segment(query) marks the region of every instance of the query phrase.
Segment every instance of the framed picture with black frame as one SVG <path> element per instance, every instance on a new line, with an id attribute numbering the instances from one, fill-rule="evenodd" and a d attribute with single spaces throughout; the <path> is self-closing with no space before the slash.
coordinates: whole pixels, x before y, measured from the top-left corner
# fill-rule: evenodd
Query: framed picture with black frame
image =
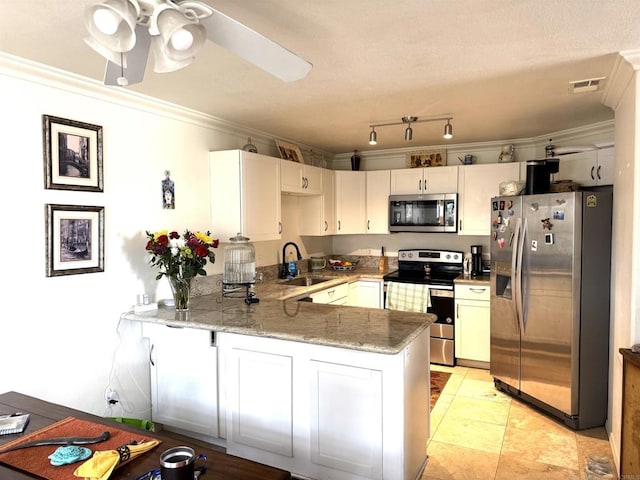
<path id="1" fill-rule="evenodd" d="M 104 206 L 90 206 L 45 204 L 46 238 L 46 277 L 100 272 L 104 272 Z"/>
<path id="2" fill-rule="evenodd" d="M 103 132 L 101 126 L 91 124 L 43 114 L 43 141 L 45 188 L 50 189 L 103 192 Z"/>

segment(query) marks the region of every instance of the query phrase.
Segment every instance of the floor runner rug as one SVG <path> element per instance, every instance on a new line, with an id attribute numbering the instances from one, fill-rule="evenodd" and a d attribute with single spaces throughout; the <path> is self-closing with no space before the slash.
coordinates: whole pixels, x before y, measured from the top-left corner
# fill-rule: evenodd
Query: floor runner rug
<path id="1" fill-rule="evenodd" d="M 430 374 L 430 409 L 432 410 L 437 400 L 445 386 L 451 374 L 447 372 L 431 371 Z"/>

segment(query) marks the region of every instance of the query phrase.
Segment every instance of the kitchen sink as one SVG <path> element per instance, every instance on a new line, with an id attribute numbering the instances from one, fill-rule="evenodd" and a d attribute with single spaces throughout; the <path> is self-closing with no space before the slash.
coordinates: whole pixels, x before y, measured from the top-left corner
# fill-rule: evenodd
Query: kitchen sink
<path id="1" fill-rule="evenodd" d="M 297 286 L 311 286 L 328 281 L 332 280 L 332 278 L 313 277 L 305 276 L 296 277 L 288 280 L 283 280 L 282 283 L 286 285 Z"/>

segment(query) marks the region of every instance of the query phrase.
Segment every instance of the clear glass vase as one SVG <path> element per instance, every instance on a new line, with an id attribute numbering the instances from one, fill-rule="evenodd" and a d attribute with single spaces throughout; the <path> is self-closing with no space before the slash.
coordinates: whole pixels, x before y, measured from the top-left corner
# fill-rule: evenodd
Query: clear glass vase
<path id="1" fill-rule="evenodd" d="M 171 276 L 167 275 L 174 299 L 176 312 L 187 312 L 189 309 L 191 278 L 187 278 L 177 275 Z"/>

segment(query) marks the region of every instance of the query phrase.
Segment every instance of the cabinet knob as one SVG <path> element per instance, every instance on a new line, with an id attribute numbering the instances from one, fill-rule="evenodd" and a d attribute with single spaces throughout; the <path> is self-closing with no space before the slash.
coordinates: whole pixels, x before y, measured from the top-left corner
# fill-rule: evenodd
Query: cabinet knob
<path id="1" fill-rule="evenodd" d="M 338 231 L 342 230 L 341 229 L 341 222 L 339 219 L 337 223 L 338 227 Z"/>
<path id="2" fill-rule="evenodd" d="M 597 176 L 598 180 L 601 180 L 602 178 L 600 173 L 601 171 L 601 166 L 599 165 L 597 169 Z"/>
<path id="3" fill-rule="evenodd" d="M 419 180 L 419 184 L 418 189 L 420 191 L 422 191 L 422 180 Z"/>
<path id="4" fill-rule="evenodd" d="M 367 230 L 370 230 L 370 220 L 367 220 Z"/>
<path id="5" fill-rule="evenodd" d="M 592 180 L 595 180 L 594 172 L 595 170 L 595 166 L 592 166 L 590 174 Z"/>
<path id="6" fill-rule="evenodd" d="M 328 229 L 328 222 L 326 221 L 324 221 L 324 231 L 326 232 Z"/>
<path id="7" fill-rule="evenodd" d="M 283 229 L 282 224 L 282 222 L 278 222 L 279 229 L 278 233 L 281 234 Z"/>

